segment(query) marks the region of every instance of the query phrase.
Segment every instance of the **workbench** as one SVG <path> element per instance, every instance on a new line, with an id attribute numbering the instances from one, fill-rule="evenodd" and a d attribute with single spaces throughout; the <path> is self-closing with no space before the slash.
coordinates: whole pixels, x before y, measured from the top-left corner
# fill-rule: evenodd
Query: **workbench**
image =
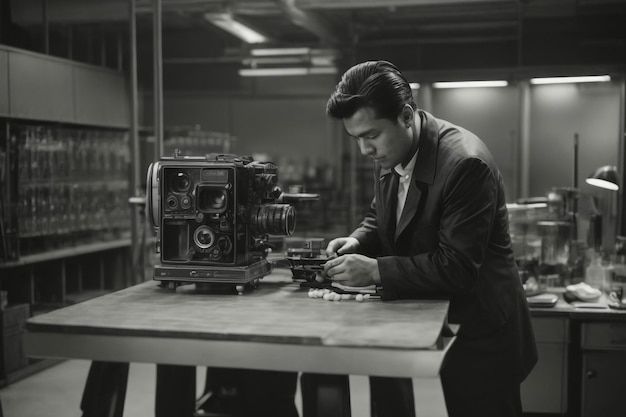
<path id="1" fill-rule="evenodd" d="M 354 300 L 330 301 L 309 298 L 307 289 L 292 281 L 290 270 L 275 269 L 273 273 L 263 278 L 256 289 L 245 294 L 198 292 L 193 285 L 178 287 L 175 291 L 159 287 L 157 282 L 149 281 L 78 304 L 33 317 L 27 321 L 26 349 L 29 356 L 81 359 L 92 360 L 94 364 L 119 364 L 122 370 L 117 377 L 117 389 L 105 400 L 116 404 L 98 404 L 122 415 L 128 362 L 138 362 L 187 367 L 203 366 L 288 371 L 329 374 L 412 377 L 417 415 L 447 416 L 439 375 L 442 360 L 453 339 L 442 337 L 448 306 L 448 300 L 401 300 L 385 302 L 373 299 L 361 303 Z M 89 377 L 97 378 L 98 372 Z"/>

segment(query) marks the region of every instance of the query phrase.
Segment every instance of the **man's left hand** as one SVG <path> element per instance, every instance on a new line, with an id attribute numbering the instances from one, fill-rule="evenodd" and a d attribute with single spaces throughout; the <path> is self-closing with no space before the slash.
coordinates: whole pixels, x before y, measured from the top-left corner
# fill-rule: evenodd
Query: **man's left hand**
<path id="1" fill-rule="evenodd" d="M 358 287 L 367 286 L 374 284 L 380 284 L 380 277 L 377 260 L 358 254 L 346 254 L 327 261 L 322 272 L 322 276 L 326 277 L 343 285 Z"/>

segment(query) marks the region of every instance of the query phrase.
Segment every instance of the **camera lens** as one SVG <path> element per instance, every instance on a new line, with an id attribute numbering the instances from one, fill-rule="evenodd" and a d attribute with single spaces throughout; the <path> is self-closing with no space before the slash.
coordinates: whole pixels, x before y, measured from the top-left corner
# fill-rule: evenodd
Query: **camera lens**
<path id="1" fill-rule="evenodd" d="M 190 196 L 186 195 L 181 198 L 180 204 L 182 209 L 188 209 L 191 207 L 191 203 L 192 201 Z"/>
<path id="2" fill-rule="evenodd" d="M 213 231 L 207 226 L 203 225 L 203 226 L 198 227 L 195 231 L 193 236 L 194 242 L 199 248 L 206 249 L 213 245 L 215 239 L 215 235 Z"/>
<path id="3" fill-rule="evenodd" d="M 177 208 L 178 206 L 178 201 L 176 197 L 174 196 L 169 196 L 166 201 L 168 208 L 172 210 Z"/>
<path id="4" fill-rule="evenodd" d="M 225 190 L 221 189 L 211 188 L 204 188 L 200 190 L 198 201 L 198 206 L 199 210 L 203 212 L 214 213 L 219 213 L 224 211 L 226 207 L 227 203 L 227 198 Z"/>
<path id="5" fill-rule="evenodd" d="M 288 204 L 269 204 L 255 207 L 252 211 L 250 222 L 254 235 L 261 235 L 268 234 L 273 235 L 291 235 L 295 228 L 295 208 Z"/>
<path id="6" fill-rule="evenodd" d="M 186 172 L 180 171 L 175 174 L 171 181 L 171 187 L 174 192 L 185 192 L 189 190 L 191 184 L 191 180 Z"/>

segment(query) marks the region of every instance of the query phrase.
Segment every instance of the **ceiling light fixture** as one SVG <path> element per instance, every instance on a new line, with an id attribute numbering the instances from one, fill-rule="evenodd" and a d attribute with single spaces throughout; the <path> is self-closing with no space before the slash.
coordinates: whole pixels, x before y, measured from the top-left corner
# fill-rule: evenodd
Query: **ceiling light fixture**
<path id="1" fill-rule="evenodd" d="M 206 20 L 246 42 L 252 44 L 268 42 L 268 38 L 255 30 L 236 20 L 229 14 L 225 13 L 205 13 L 204 17 Z"/>
<path id="2" fill-rule="evenodd" d="M 409 84 L 411 89 L 414 90 L 418 90 L 420 88 L 420 84 L 418 83 L 411 83 Z"/>
<path id="3" fill-rule="evenodd" d="M 304 67 L 293 67 L 289 68 L 285 67 L 286 68 L 247 68 L 239 70 L 239 75 L 244 77 L 261 76 L 292 76 L 334 74 L 338 73 L 336 67 L 314 67 L 310 68 Z"/>
<path id="4" fill-rule="evenodd" d="M 444 88 L 465 88 L 488 87 L 506 87 L 508 84 L 508 82 L 503 80 L 496 80 L 492 81 L 470 81 L 448 82 L 433 82 L 433 88 L 443 89 Z"/>
<path id="5" fill-rule="evenodd" d="M 244 58 L 241 62 L 245 65 L 255 68 L 261 65 L 283 65 L 298 64 L 302 64 L 307 61 L 305 58 L 296 56 L 278 57 L 266 56 L 268 57 L 254 57 Z"/>
<path id="6" fill-rule="evenodd" d="M 608 75 L 600 75 L 596 76 L 578 76 L 572 77 L 562 76 L 558 77 L 536 78 L 531 78 L 530 81 L 531 84 L 551 84 L 574 83 L 601 82 L 607 82 L 611 81 L 611 77 Z"/>
<path id="7" fill-rule="evenodd" d="M 296 55 L 306 55 L 310 53 L 311 49 L 307 47 L 301 47 L 297 48 L 259 48 L 250 50 L 251 55 L 256 57 L 263 56 L 273 56 Z"/>

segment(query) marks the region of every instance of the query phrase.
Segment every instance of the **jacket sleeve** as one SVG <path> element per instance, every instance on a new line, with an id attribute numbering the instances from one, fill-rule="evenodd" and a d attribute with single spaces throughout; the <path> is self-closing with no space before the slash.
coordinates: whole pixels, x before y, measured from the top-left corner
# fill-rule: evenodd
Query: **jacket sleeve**
<path id="1" fill-rule="evenodd" d="M 376 206 L 376 198 L 374 197 L 368 211 L 359 226 L 352 232 L 350 236 L 356 238 L 360 244 L 360 253 L 361 253 L 367 256 L 375 256 L 379 252 L 380 240 L 378 232 L 378 228 Z"/>
<path id="2" fill-rule="evenodd" d="M 498 181 L 490 167 L 481 159 L 473 157 L 460 160 L 450 171 L 443 188 L 442 202 L 443 206 L 438 229 L 438 244 L 435 250 L 406 257 L 392 256 L 378 258 L 378 262 L 385 298 L 394 298 L 406 291 L 415 292 L 453 293 L 469 289 L 478 280 L 480 270 L 486 257 L 497 205 Z"/>

